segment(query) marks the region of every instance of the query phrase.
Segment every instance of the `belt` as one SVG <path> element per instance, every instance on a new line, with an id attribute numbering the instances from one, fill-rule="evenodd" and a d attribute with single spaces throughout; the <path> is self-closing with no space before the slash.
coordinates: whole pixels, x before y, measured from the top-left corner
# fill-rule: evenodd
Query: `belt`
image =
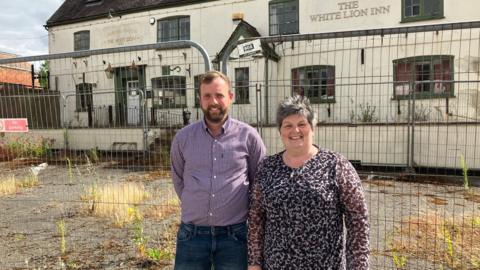
<path id="1" fill-rule="evenodd" d="M 199 226 L 192 224 L 187 224 L 182 222 L 180 226 L 181 226 L 181 228 L 187 231 L 191 232 L 195 235 L 209 235 L 232 234 L 239 231 L 247 229 L 246 228 L 246 222 L 244 222 L 236 224 L 224 226 Z"/>

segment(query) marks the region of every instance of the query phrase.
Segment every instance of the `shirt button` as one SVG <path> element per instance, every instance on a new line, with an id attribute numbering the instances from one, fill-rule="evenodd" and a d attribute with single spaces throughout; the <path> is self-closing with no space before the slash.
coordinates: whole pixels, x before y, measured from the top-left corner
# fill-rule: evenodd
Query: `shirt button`
<path id="1" fill-rule="evenodd" d="M 216 158 L 214 158 L 214 161 L 216 161 Z"/>
<path id="2" fill-rule="evenodd" d="M 215 194 L 212 194 L 212 197 L 215 197 Z"/>
<path id="3" fill-rule="evenodd" d="M 210 211 L 209 216 L 213 216 L 213 212 L 212 214 Z"/>
<path id="4" fill-rule="evenodd" d="M 216 179 L 216 176 L 213 176 L 214 179 Z"/>

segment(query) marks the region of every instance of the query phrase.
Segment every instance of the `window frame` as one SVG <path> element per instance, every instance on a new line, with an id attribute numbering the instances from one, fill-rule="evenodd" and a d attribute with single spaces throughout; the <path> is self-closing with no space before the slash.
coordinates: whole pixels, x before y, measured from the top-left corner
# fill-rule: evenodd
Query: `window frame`
<path id="1" fill-rule="evenodd" d="M 81 30 L 83 31 L 78 31 L 74 33 L 74 51 L 79 51 L 90 50 L 90 30 Z M 83 34 L 87 34 L 87 38 L 88 38 L 87 42 L 81 40 Z M 86 45 L 82 44 L 85 43 L 86 43 Z M 83 45 L 85 46 L 80 46 Z M 78 36 L 78 40 L 77 38 Z"/>
<path id="2" fill-rule="evenodd" d="M 269 35 L 272 36 L 282 35 L 297 34 L 299 33 L 300 20 L 299 19 L 299 0 L 273 0 L 269 2 L 268 13 L 268 19 Z M 291 31 L 286 31 L 282 32 L 281 29 L 283 25 L 288 25 L 289 22 L 278 23 L 274 25 L 272 25 L 272 18 L 274 17 L 272 14 L 272 7 L 278 5 L 284 5 L 287 3 L 293 3 L 296 7 L 296 21 L 292 22 L 296 24 L 293 26 L 297 28 Z M 276 28 L 277 28 L 276 31 L 272 31 Z M 279 20 L 278 17 L 277 20 Z"/>
<path id="3" fill-rule="evenodd" d="M 93 109 L 93 84 L 91 83 L 80 83 L 76 85 L 76 112 L 88 112 L 89 104 L 92 111 Z M 87 88 L 83 87 L 87 86 Z"/>
<path id="4" fill-rule="evenodd" d="M 455 97 L 454 70 L 454 55 L 424 55 L 422 56 L 418 56 L 396 59 L 392 61 L 393 73 L 393 99 L 397 100 L 410 99 L 410 89 L 414 89 L 414 95 L 415 99 L 421 99 L 444 98 Z M 428 81 L 430 82 L 422 83 L 417 83 L 418 79 L 418 76 L 425 76 L 425 74 L 417 74 L 417 66 L 421 65 L 423 67 L 428 64 L 429 68 Z M 410 65 L 410 71 L 404 75 L 409 77 L 408 81 L 403 79 L 399 80 L 399 76 L 398 64 Z M 439 81 L 453 81 L 451 82 L 441 82 L 443 88 L 446 83 L 444 91 L 439 93 L 435 92 L 436 81 L 435 77 L 440 76 L 444 77 Z M 402 94 L 397 94 L 397 86 L 408 85 L 408 93 Z M 447 72 L 443 70 L 443 61 L 449 60 L 448 66 L 449 65 Z M 442 65 L 440 71 L 437 71 L 435 66 L 439 64 Z M 424 91 L 426 83 L 428 85 L 428 91 Z M 450 77 L 445 80 L 444 76 Z M 418 92 L 419 87 L 420 85 L 420 89 Z"/>
<path id="5" fill-rule="evenodd" d="M 334 65 L 311 65 L 307 66 L 303 66 L 294 68 L 291 69 L 291 87 L 292 95 L 296 94 L 304 96 L 308 98 L 311 103 L 335 103 L 335 81 L 336 77 Z M 320 76 L 317 78 L 306 78 L 304 74 L 304 78 L 300 78 L 300 75 L 303 70 L 304 73 L 309 72 L 318 72 Z M 308 84 L 308 88 L 302 82 L 302 80 L 318 80 L 318 83 L 312 83 Z M 318 96 L 312 96 L 308 94 L 314 91 L 318 91 Z M 321 76 L 322 72 L 325 72 L 326 76 L 324 77 Z M 295 78 L 295 72 L 298 72 L 298 78 Z M 318 87 L 318 89 L 308 89 L 312 88 Z M 325 91 L 325 95 L 322 95 L 323 91 Z M 329 96 L 329 92 L 334 93 Z M 298 83 L 295 81 L 298 80 Z"/>
<path id="6" fill-rule="evenodd" d="M 250 80 L 249 67 L 238 67 L 240 68 L 235 68 L 235 84 L 234 82 L 235 90 L 235 104 L 250 104 Z M 238 77 L 240 74 L 236 72 L 240 72 L 241 71 L 246 71 L 246 81 L 245 79 L 240 81 Z M 241 98 L 243 94 L 244 98 Z"/>
<path id="7" fill-rule="evenodd" d="M 191 16 L 188 15 L 184 16 L 176 16 L 164 18 L 157 20 L 157 42 L 166 42 L 171 41 L 186 40 L 190 40 L 191 38 L 191 24 L 190 17 Z M 177 31 L 176 32 L 176 38 L 174 39 L 170 33 L 169 31 L 169 35 L 168 38 L 163 38 L 161 34 L 161 29 L 162 23 L 166 23 L 164 22 L 169 22 L 169 27 L 172 22 L 175 22 Z M 188 33 L 186 34 L 186 38 L 182 38 L 185 37 L 181 35 L 181 31 L 180 22 L 181 19 L 185 19 L 187 18 L 188 20 Z"/>
<path id="8" fill-rule="evenodd" d="M 153 97 L 152 104 L 153 102 L 153 107 L 162 109 L 183 108 L 187 107 L 186 82 L 186 76 L 170 75 L 166 76 L 163 76 L 151 78 Z M 180 80 L 179 84 L 181 88 L 160 88 L 156 83 L 157 80 L 168 80 L 170 79 L 174 80 L 178 79 Z M 165 91 L 169 91 L 167 90 L 171 90 L 172 94 L 171 96 L 165 95 Z M 172 103 L 168 102 L 167 104 L 165 101 L 167 98 L 174 101 Z M 163 92 L 161 96 L 159 95 L 159 91 Z M 180 103 L 177 103 L 177 97 L 180 101 Z M 178 96 L 178 91 L 180 93 Z M 162 101 L 160 105 L 160 100 Z"/>
<path id="9" fill-rule="evenodd" d="M 445 18 L 444 15 L 444 0 L 419 0 L 419 15 L 413 16 L 406 16 L 406 5 L 405 1 L 407 0 L 402 0 L 401 3 L 401 23 L 413 22 L 427 20 L 440 19 Z M 425 1 L 438 1 L 439 6 L 439 10 L 438 14 L 425 14 Z"/>

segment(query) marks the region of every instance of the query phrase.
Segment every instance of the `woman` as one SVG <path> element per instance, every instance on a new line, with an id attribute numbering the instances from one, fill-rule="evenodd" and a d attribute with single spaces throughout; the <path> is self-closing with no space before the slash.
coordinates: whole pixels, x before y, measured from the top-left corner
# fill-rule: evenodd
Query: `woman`
<path id="1" fill-rule="evenodd" d="M 360 180 L 354 168 L 345 157 L 331 151 L 317 147 L 313 142 L 314 114 L 307 99 L 299 96 L 295 96 L 285 100 L 279 105 L 277 113 L 277 123 L 285 150 L 265 159 L 258 170 L 256 180 L 252 188 L 249 216 L 249 233 L 248 237 L 249 253 L 249 270 L 310 269 L 314 270 L 329 269 L 368 269 L 368 258 L 369 254 L 367 209 Z M 344 222 L 346 230 L 346 241 L 344 241 Z"/>

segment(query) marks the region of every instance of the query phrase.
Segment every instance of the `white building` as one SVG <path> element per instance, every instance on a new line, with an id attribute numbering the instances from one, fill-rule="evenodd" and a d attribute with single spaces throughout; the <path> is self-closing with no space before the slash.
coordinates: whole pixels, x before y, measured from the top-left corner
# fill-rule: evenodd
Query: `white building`
<path id="1" fill-rule="evenodd" d="M 277 151 L 281 145 L 274 127 L 276 103 L 285 97 L 296 93 L 308 96 L 318 111 L 318 119 L 322 123 L 317 132 L 318 143 L 346 154 L 351 159 L 367 164 L 414 165 L 437 167 L 458 167 L 458 153 L 463 153 L 471 167 L 480 168 L 480 159 L 476 154 L 478 146 L 471 147 L 469 137 L 477 132 L 479 77 L 479 26 L 471 23 L 461 27 L 457 23 L 478 21 L 480 17 L 476 11 L 480 4 L 475 0 L 454 1 L 449 0 L 363 0 L 342 2 L 330 0 L 263 0 L 171 1 L 67 0 L 47 22 L 50 54 L 128 46 L 179 40 L 191 40 L 203 46 L 219 70 L 223 59 L 228 59 L 227 70 L 233 82 L 236 99 L 232 114 L 237 118 L 262 127 L 261 132 L 271 152 Z M 86 127 L 139 126 L 145 121 L 153 126 L 172 122 L 171 115 L 180 115 L 183 110 L 191 111 L 193 120 L 201 117 L 195 97 L 196 80 L 205 71 L 203 59 L 194 47 L 184 47 L 171 50 L 145 50 L 52 60 L 51 75 L 55 89 L 67 94 L 64 121 L 70 127 Z M 262 53 L 242 58 L 236 49 L 227 57 L 229 46 L 236 46 L 239 39 L 261 38 Z M 141 99 L 128 90 L 139 88 L 147 100 L 147 112 L 142 111 Z M 441 25 L 437 30 L 405 27 Z M 95 115 L 88 121 L 88 110 L 95 110 Z M 300 35 L 323 33 L 307 38 Z M 112 148 L 108 141 L 103 148 Z M 418 122 L 413 130 L 413 119 Z"/>

